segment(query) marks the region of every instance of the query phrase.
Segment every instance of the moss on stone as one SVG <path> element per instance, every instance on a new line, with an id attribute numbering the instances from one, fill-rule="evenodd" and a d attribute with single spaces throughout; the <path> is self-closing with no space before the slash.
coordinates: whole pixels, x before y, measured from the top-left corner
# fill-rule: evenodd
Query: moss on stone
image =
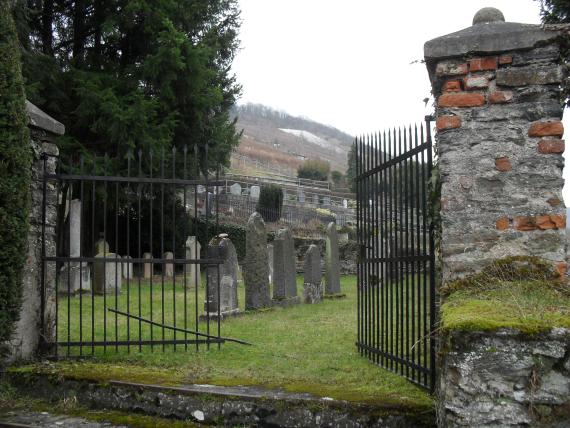
<path id="1" fill-rule="evenodd" d="M 566 282 L 562 281 L 552 262 L 530 256 L 515 256 L 496 260 L 479 273 L 449 282 L 440 289 L 444 300 L 441 309 L 441 325 L 443 330 L 496 330 L 502 328 L 512 328 L 528 334 L 538 333 L 556 327 L 570 327 L 570 287 Z"/>

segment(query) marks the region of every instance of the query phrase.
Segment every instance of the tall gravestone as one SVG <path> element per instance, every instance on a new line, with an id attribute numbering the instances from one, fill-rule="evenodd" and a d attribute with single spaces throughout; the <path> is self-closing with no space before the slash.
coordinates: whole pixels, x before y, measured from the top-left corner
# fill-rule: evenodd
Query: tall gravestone
<path id="1" fill-rule="evenodd" d="M 153 276 L 154 272 L 153 263 L 151 262 L 144 262 L 143 265 L 143 275 L 144 279 L 149 279 Z M 144 253 L 143 255 L 143 259 L 152 259 L 153 257 L 151 253 Z"/>
<path id="2" fill-rule="evenodd" d="M 341 297 L 340 279 L 338 237 L 335 223 L 331 222 L 327 227 L 326 234 L 325 268 L 325 295 Z"/>
<path id="3" fill-rule="evenodd" d="M 267 246 L 268 260 L 269 283 L 272 284 L 273 282 L 274 262 L 274 248 L 273 244 L 268 244 Z"/>
<path id="4" fill-rule="evenodd" d="M 311 244 L 305 255 L 304 266 L 304 290 L 303 299 L 305 303 L 312 304 L 320 302 L 323 296 L 322 283 L 321 256 L 319 247 L 314 244 Z"/>
<path id="5" fill-rule="evenodd" d="M 64 265 L 60 273 L 59 292 L 67 294 L 68 293 L 72 294 L 78 291 L 91 290 L 91 285 L 90 268 L 86 263 L 74 262 L 69 262 Z M 81 214 L 82 204 L 80 200 L 76 199 L 70 201 L 69 210 L 69 257 L 80 257 L 81 253 Z"/>
<path id="6" fill-rule="evenodd" d="M 163 271 L 165 276 L 171 279 L 174 275 L 174 263 L 172 262 L 165 262 L 163 266 Z M 169 260 L 173 260 L 174 256 L 172 252 L 165 252 L 164 255 L 164 259 Z"/>
<path id="7" fill-rule="evenodd" d="M 224 262 L 219 266 L 208 266 L 206 271 L 207 275 L 207 298 L 205 302 L 204 309 L 205 313 L 201 318 L 214 318 L 218 317 L 218 310 L 221 318 L 239 314 L 237 289 L 238 281 L 238 260 L 236 251 L 234 246 L 227 234 L 220 234 L 219 236 L 212 239 L 209 244 L 207 250 L 208 258 L 215 259 L 220 259 Z"/>
<path id="8" fill-rule="evenodd" d="M 196 287 L 201 285 L 201 278 L 200 265 L 195 263 L 186 265 L 186 287 Z M 197 240 L 196 236 L 189 236 L 186 241 L 185 245 L 186 253 L 186 259 L 191 260 L 200 261 L 201 244 Z"/>
<path id="9" fill-rule="evenodd" d="M 116 254 L 110 252 L 109 245 L 104 239 L 99 239 L 95 245 L 96 259 L 103 258 L 106 260 L 96 260 L 93 264 L 93 291 L 97 294 L 107 294 L 121 291 L 122 277 L 121 269 L 122 267 L 121 257 Z"/>
<path id="10" fill-rule="evenodd" d="M 267 258 L 267 236 L 264 221 L 259 213 L 255 212 L 250 216 L 247 224 L 246 233 L 246 253 L 244 269 L 245 295 L 245 306 L 246 310 L 252 310 L 264 308 L 271 306 L 270 290 L 268 278 L 269 276 Z"/>
<path id="11" fill-rule="evenodd" d="M 296 254 L 294 246 L 294 241 L 291 232 L 287 227 L 278 231 L 273 243 L 274 270 L 273 293 L 273 299 L 274 303 L 299 303 L 301 299 L 297 296 L 296 275 Z"/>
<path id="12" fill-rule="evenodd" d="M 122 257 L 122 271 L 123 279 L 132 279 L 133 277 L 133 264 L 131 260 L 132 259 L 130 256 L 126 255 Z"/>

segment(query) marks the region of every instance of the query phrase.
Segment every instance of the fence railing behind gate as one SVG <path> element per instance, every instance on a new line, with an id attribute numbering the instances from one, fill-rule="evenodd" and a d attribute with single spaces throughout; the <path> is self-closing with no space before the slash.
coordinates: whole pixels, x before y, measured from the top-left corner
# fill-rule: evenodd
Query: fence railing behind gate
<path id="1" fill-rule="evenodd" d="M 357 346 L 361 353 L 376 363 L 404 376 L 425 387 L 433 389 L 435 377 L 435 359 L 434 332 L 436 315 L 435 302 L 435 264 L 433 226 L 429 196 L 429 183 L 432 172 L 433 157 L 429 118 L 425 126 L 396 129 L 357 139 L 357 224 L 360 255 L 358 266 L 358 337 Z"/>

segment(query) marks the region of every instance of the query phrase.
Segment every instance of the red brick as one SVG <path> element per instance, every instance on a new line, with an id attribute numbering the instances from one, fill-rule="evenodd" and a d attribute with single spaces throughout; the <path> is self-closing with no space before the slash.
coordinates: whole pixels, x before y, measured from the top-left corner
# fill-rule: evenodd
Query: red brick
<path id="1" fill-rule="evenodd" d="M 565 148 L 565 144 L 564 140 L 552 139 L 541 139 L 538 144 L 538 152 L 542 154 L 560 154 L 564 153 Z"/>
<path id="2" fill-rule="evenodd" d="M 437 118 L 436 122 L 436 126 L 438 131 L 441 131 L 449 129 L 453 129 L 461 127 L 461 123 L 462 123 L 461 117 L 457 116 L 441 116 Z"/>
<path id="3" fill-rule="evenodd" d="M 501 157 L 495 159 L 495 163 L 496 169 L 502 172 L 512 171 L 512 166 L 508 157 Z"/>
<path id="4" fill-rule="evenodd" d="M 503 218 L 499 218 L 496 222 L 496 229 L 502 231 L 506 230 L 509 228 L 510 222 L 508 218 L 506 217 L 501 217 Z"/>
<path id="5" fill-rule="evenodd" d="M 532 217 L 522 216 L 518 216 L 520 217 L 515 217 L 513 223 L 514 223 L 514 227 L 516 230 L 523 231 L 532 231 L 537 229 L 536 220 L 536 219 Z"/>
<path id="6" fill-rule="evenodd" d="M 469 76 L 471 77 L 466 77 L 464 80 L 465 87 L 467 90 L 482 89 L 486 89 L 489 85 L 489 81 L 487 77 L 483 76 Z"/>
<path id="7" fill-rule="evenodd" d="M 438 103 L 439 107 L 474 107 L 483 106 L 485 103 L 485 99 L 484 95 L 477 93 L 472 93 L 460 92 L 458 93 L 446 93 L 441 95 L 438 99 Z"/>
<path id="8" fill-rule="evenodd" d="M 512 63 L 513 59 L 512 55 L 501 55 L 500 57 L 499 55 L 498 61 L 499 65 L 507 65 Z"/>
<path id="9" fill-rule="evenodd" d="M 513 93 L 510 91 L 495 91 L 489 94 L 489 103 L 492 104 L 501 104 L 510 102 L 513 98 Z"/>
<path id="10" fill-rule="evenodd" d="M 540 216 L 536 216 L 536 218 L 535 222 L 537 227 L 542 230 L 546 230 L 553 229 L 557 228 L 555 223 L 552 221 L 551 216 L 547 215 L 542 215 Z"/>
<path id="11" fill-rule="evenodd" d="M 550 217 L 551 221 L 555 224 L 557 229 L 565 229 L 566 227 L 566 216 L 564 215 L 551 215 Z"/>
<path id="12" fill-rule="evenodd" d="M 548 204 L 554 207 L 560 206 L 561 202 L 562 201 L 558 198 L 556 197 L 552 197 L 547 200 L 547 202 Z"/>
<path id="13" fill-rule="evenodd" d="M 462 86 L 461 81 L 457 80 L 449 80 L 444 83 L 443 88 L 443 92 L 458 92 L 462 91 Z"/>
<path id="14" fill-rule="evenodd" d="M 541 121 L 532 123 L 528 133 L 529 137 L 534 137 L 553 136 L 562 137 L 564 132 L 564 128 L 562 122 L 558 121 Z"/>
<path id="15" fill-rule="evenodd" d="M 489 56 L 491 57 L 474 58 L 469 61 L 469 68 L 471 72 L 479 71 L 492 70 L 497 69 L 498 63 L 498 58 L 495 56 Z"/>

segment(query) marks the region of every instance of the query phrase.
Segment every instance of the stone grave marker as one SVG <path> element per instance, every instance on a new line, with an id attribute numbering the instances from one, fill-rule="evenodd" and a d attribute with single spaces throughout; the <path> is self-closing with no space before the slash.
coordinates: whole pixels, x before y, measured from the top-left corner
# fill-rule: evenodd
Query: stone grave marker
<path id="1" fill-rule="evenodd" d="M 133 264 L 130 260 L 133 258 L 131 256 L 126 255 L 122 257 L 122 273 L 123 279 L 132 279 L 133 277 Z"/>
<path id="2" fill-rule="evenodd" d="M 251 199 L 258 200 L 260 196 L 260 186 L 255 185 L 250 187 L 250 195 Z"/>
<path id="3" fill-rule="evenodd" d="M 338 237 L 335 222 L 330 222 L 327 227 L 326 232 L 325 272 L 325 296 L 336 297 L 341 297 L 340 280 Z"/>
<path id="4" fill-rule="evenodd" d="M 296 276 L 296 255 L 293 237 L 288 227 L 278 231 L 274 241 L 274 269 L 273 298 L 274 304 L 280 304 L 284 305 L 300 303 L 300 299 L 297 295 Z"/>
<path id="5" fill-rule="evenodd" d="M 185 272 L 186 272 L 186 287 L 196 287 L 201 285 L 201 281 L 200 264 L 187 264 Z M 186 259 L 191 260 L 200 260 L 201 245 L 197 240 L 196 236 L 189 236 L 186 241 L 185 246 L 186 255 Z"/>
<path id="6" fill-rule="evenodd" d="M 144 270 L 143 276 L 145 279 L 149 279 L 153 276 L 154 270 L 153 263 L 151 262 L 146 262 L 143 264 Z M 153 257 L 151 253 L 144 253 L 143 255 L 143 259 L 152 259 Z"/>
<path id="7" fill-rule="evenodd" d="M 267 247 L 268 259 L 269 281 L 270 285 L 272 282 L 273 284 L 274 261 L 274 247 L 272 244 L 268 244 Z"/>
<path id="8" fill-rule="evenodd" d="M 246 229 L 246 255 L 243 275 L 245 284 L 245 306 L 246 310 L 255 310 L 271 306 L 268 265 L 267 260 L 267 236 L 264 221 L 259 213 L 255 212 L 249 218 Z"/>
<path id="9" fill-rule="evenodd" d="M 207 318 L 214 319 L 218 318 L 218 302 L 220 319 L 230 316 L 239 314 L 237 289 L 238 281 L 238 260 L 236 251 L 234 246 L 227 234 L 220 234 L 219 236 L 212 239 L 207 248 L 208 258 L 217 258 L 223 260 L 222 264 L 218 266 L 208 266 L 206 270 L 207 284 L 207 298 L 204 305 L 204 310 L 205 314 L 200 317 L 203 319 Z M 218 278 L 220 282 L 218 291 Z"/>
<path id="10" fill-rule="evenodd" d="M 93 291 L 97 294 L 108 294 L 116 292 L 114 291 L 121 292 L 122 274 L 120 270 L 122 268 L 122 264 L 120 256 L 114 253 L 109 252 L 109 244 L 102 239 L 96 242 L 96 248 L 97 252 L 94 258 L 101 258 L 112 259 L 110 260 L 98 260 L 93 263 Z"/>
<path id="11" fill-rule="evenodd" d="M 242 191 L 242 187 L 241 186 L 239 183 L 235 183 L 230 186 L 230 193 L 233 195 L 237 196 L 241 196 Z"/>
<path id="12" fill-rule="evenodd" d="M 304 303 L 311 304 L 321 302 L 323 293 L 321 282 L 322 282 L 321 261 L 320 248 L 314 244 L 311 244 L 305 255 L 304 266 L 304 293 L 303 297 Z"/>
<path id="13" fill-rule="evenodd" d="M 172 278 L 174 275 L 174 263 L 170 262 L 165 262 L 163 266 L 163 270 L 165 277 Z M 174 257 L 172 252 L 165 252 L 163 258 L 168 260 L 172 260 L 175 258 Z"/>

